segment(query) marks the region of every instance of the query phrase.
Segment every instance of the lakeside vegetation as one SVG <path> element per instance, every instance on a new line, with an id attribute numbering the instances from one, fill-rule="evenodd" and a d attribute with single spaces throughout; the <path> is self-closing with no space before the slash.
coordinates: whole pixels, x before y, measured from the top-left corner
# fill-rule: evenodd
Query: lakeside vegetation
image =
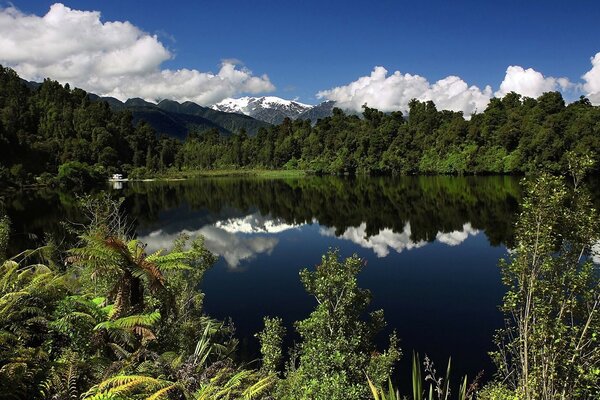
<path id="1" fill-rule="evenodd" d="M 470 376 L 451 386 L 447 374 L 438 377 L 429 358 L 422 365 L 415 355 L 412 392 L 404 387 L 394 388 L 393 366 L 402 354 L 398 340 L 402 338 L 401 328 L 390 337 L 388 349 L 376 349 L 374 337 L 385 324 L 382 310 L 366 314 L 370 292 L 357 286 L 356 276 L 365 264 L 355 256 L 342 261 L 334 250 L 325 255 L 315 269 L 304 269 L 299 276 L 308 294 L 314 297 L 317 305 L 311 315 L 295 324 L 300 340 L 288 353 L 282 346 L 286 333 L 276 315 L 265 319 L 265 329 L 258 334 L 262 356 L 256 364 L 240 364 L 236 354 L 237 341 L 230 324 L 212 319 L 204 313 L 199 285 L 204 273 L 216 260 L 204 247 L 201 238 L 192 242 L 182 235 L 168 252 L 146 253 L 144 244 L 134 238 L 120 205 L 102 196 L 89 198 L 79 206 L 88 217 L 86 225 L 71 227 L 78 238 L 74 247 L 63 251 L 52 244 L 15 255 L 5 255 L 11 222 L 4 217 L 0 224 L 0 253 L 3 257 L 0 291 L 0 378 L 2 393 L 13 398 L 176 399 L 339 399 L 400 398 L 399 393 L 415 400 L 424 398 L 497 400 L 512 399 L 595 399 L 600 393 L 600 283 L 597 265 L 591 263 L 591 246 L 599 240 L 598 219 L 586 190 L 576 175 L 575 184 L 567 185 L 563 178 L 544 175 L 527 183 L 527 196 L 517 223 L 514 250 L 501 266 L 507 291 L 502 308 L 508 324 L 495 338 L 499 350 L 492 355 L 498 368 L 497 376 L 486 384 Z"/>
<path id="2" fill-rule="evenodd" d="M 50 184 L 66 187 L 93 186 L 114 173 L 123 173 L 132 178 L 175 177 L 247 173 L 251 170 L 261 171 L 260 175 L 269 175 L 268 170 L 310 171 L 321 174 L 524 174 L 542 169 L 556 173 L 565 173 L 568 169 L 567 153 L 590 154 L 596 159 L 600 153 L 600 107 L 594 106 L 585 98 L 566 105 L 560 93 L 552 91 L 532 100 L 511 92 L 501 99 L 492 99 L 486 109 L 466 119 L 460 112 L 439 111 L 432 102 L 411 101 L 407 115 L 397 112 L 387 114 L 365 106 L 361 117 L 335 109 L 332 116 L 319 120 L 314 126 L 308 121 L 286 119 L 280 125 L 263 128 L 253 137 L 243 131 L 224 137 L 215 128 L 200 132 L 191 130 L 184 141 L 162 135 L 143 122 L 133 125 L 131 113 L 124 111 L 115 112 L 104 102 L 91 100 L 85 92 L 47 79 L 36 89 L 30 89 L 12 69 L 0 67 L 0 184 L 6 187 L 33 184 Z"/>
<path id="3" fill-rule="evenodd" d="M 220 169 L 184 169 L 180 170 L 175 168 L 168 169 L 156 174 L 154 179 L 158 180 L 165 179 L 191 179 L 203 177 L 243 177 L 266 178 L 298 178 L 307 176 L 308 172 L 304 170 L 267 169 L 255 168 Z"/>

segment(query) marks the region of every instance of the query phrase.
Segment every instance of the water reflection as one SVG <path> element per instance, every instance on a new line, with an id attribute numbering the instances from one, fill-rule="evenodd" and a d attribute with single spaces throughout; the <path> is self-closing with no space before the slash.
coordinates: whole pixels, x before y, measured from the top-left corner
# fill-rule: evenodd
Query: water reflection
<path id="1" fill-rule="evenodd" d="M 367 232 L 367 224 L 364 222 L 357 227 L 349 227 L 341 234 L 337 234 L 337 229 L 334 227 L 320 229 L 321 235 L 326 236 L 335 237 L 353 242 L 363 248 L 372 249 L 378 258 L 387 257 L 391 249 L 399 253 L 405 250 L 409 250 L 424 247 L 428 242 L 424 240 L 416 241 L 412 240 L 411 224 L 408 221 L 401 232 L 396 232 L 388 228 L 382 229 L 376 234 L 370 236 Z M 434 239 L 449 246 L 455 246 L 460 244 L 470 236 L 476 235 L 480 232 L 473 228 L 470 223 L 465 223 L 461 230 L 456 230 L 449 232 L 438 231 Z"/>
<path id="2" fill-rule="evenodd" d="M 277 238 L 268 236 L 303 228 L 307 224 L 318 224 L 323 237 L 337 237 L 373 251 L 379 257 L 386 257 L 392 249 L 397 252 L 421 247 L 426 243 L 436 241 L 451 245 L 459 244 L 469 236 L 484 231 L 491 245 L 512 244 L 512 229 L 521 192 L 517 179 L 505 177 L 407 177 L 395 179 L 363 178 L 312 177 L 304 179 L 277 180 L 225 178 L 180 182 L 126 183 L 123 189 L 111 191 L 115 197 L 124 196 L 128 214 L 135 219 L 137 231 L 141 238 L 150 242 L 151 248 L 168 247 L 172 239 L 182 232 L 205 235 L 208 244 L 215 253 L 225 256 L 231 266 L 238 266 L 241 261 L 253 259 L 253 254 L 269 253 L 276 246 Z M 60 223 L 66 221 L 79 222 L 83 219 L 77 209 L 77 200 L 72 194 L 46 191 L 20 193 L 5 200 L 5 206 L 17 234 L 13 236 L 11 246 L 16 250 L 37 245 L 49 234 L 62 242 L 66 234 Z M 239 235 L 263 234 L 267 236 L 256 237 Z M 30 233 L 41 239 L 32 242 Z"/>
<path id="3" fill-rule="evenodd" d="M 168 232 L 163 229 L 152 231 L 139 237 L 147 246 L 148 250 L 153 252 L 162 249 L 168 249 L 179 235 L 185 235 L 195 238 L 200 236 L 204 237 L 206 247 L 216 255 L 222 256 L 230 268 L 237 268 L 243 260 L 251 261 L 257 254 L 265 253 L 270 254 L 278 242 L 276 234 L 293 229 L 297 230 L 306 225 L 302 223 L 298 224 L 288 224 L 282 219 L 256 213 L 242 217 L 220 220 L 211 225 L 203 226 L 195 230 L 184 229 Z M 381 229 L 377 234 L 371 235 L 367 234 L 367 223 L 363 222 L 359 226 L 347 228 L 343 233 L 339 234 L 337 228 L 333 227 L 320 226 L 319 231 L 320 235 L 349 241 L 363 248 L 370 249 L 380 258 L 388 256 L 391 249 L 399 253 L 405 250 L 415 249 L 425 246 L 428 242 L 424 240 L 416 241 L 411 239 L 412 235 L 410 222 L 407 222 L 401 232 L 396 232 L 392 229 L 388 228 Z M 461 229 L 449 232 L 438 232 L 435 237 L 436 241 L 451 246 L 459 245 L 470 236 L 476 235 L 480 232 L 473 228 L 470 223 L 465 223 Z M 319 220 L 313 219 L 310 224 L 319 225 Z"/>
<path id="4" fill-rule="evenodd" d="M 382 229 L 376 234 L 370 236 L 367 232 L 367 224 L 364 222 L 357 227 L 348 227 L 341 235 L 336 234 L 337 230 L 335 227 L 325 228 L 320 229 L 321 235 L 325 236 L 336 237 L 353 242 L 364 248 L 372 249 L 378 257 L 386 257 L 389 253 L 390 248 L 395 250 L 399 253 L 406 249 L 408 250 L 424 246 L 427 242 L 423 240 L 416 242 L 411 239 L 411 227 L 409 222 L 406 223 L 402 231 L 398 233 L 388 228 Z"/>
<path id="5" fill-rule="evenodd" d="M 216 222 L 215 226 L 231 233 L 279 233 L 291 229 L 297 229 L 306 224 L 288 224 L 283 218 L 273 218 L 269 215 L 265 216 L 257 212 L 241 218 L 230 218 L 226 220 Z"/>
<path id="6" fill-rule="evenodd" d="M 264 253 L 270 254 L 273 249 L 278 243 L 278 239 L 274 237 L 247 235 L 241 235 L 233 233 L 216 226 L 206 226 L 194 231 L 190 231 L 185 229 L 175 233 L 167 233 L 161 229 L 139 237 L 143 242 L 147 243 L 147 247 L 149 251 L 154 251 L 171 247 L 174 241 L 179 235 L 184 234 L 194 238 L 200 236 L 204 237 L 206 248 L 214 254 L 223 257 L 227 263 L 231 268 L 235 268 L 239 266 L 241 261 L 253 259 L 257 254 Z"/>
<path id="7" fill-rule="evenodd" d="M 136 233 L 151 251 L 170 247 L 178 235 L 204 236 L 206 248 L 220 256 L 217 264 L 206 273 L 202 288 L 205 294 L 205 310 L 213 317 L 223 319 L 231 317 L 251 359 L 256 358 L 258 345 L 253 335 L 261 329 L 263 315 L 281 316 L 290 329 L 294 321 L 305 318 L 315 305 L 304 291 L 298 277 L 299 268 L 314 266 L 329 247 L 339 247 L 343 257 L 356 253 L 370 262 L 359 278 L 361 286 L 372 291 L 375 308 L 384 308 L 390 329 L 397 329 L 407 354 L 413 350 L 425 352 L 437 360 L 461 354 L 457 372 L 474 375 L 487 363 L 493 333 L 503 322 L 497 307 L 502 298 L 503 290 L 497 263 L 512 243 L 513 229 L 521 195 L 518 179 L 503 177 L 439 177 L 365 178 L 309 177 L 304 179 L 281 180 L 220 178 L 181 182 L 125 183 L 123 189 L 108 191 L 116 198 L 124 197 L 124 208 L 133 219 Z M 83 222 L 74 194 L 46 190 L 25 192 L 4 198 L 4 206 L 12 221 L 11 253 L 41 244 L 49 236 L 66 248 L 76 242 L 61 222 Z"/>

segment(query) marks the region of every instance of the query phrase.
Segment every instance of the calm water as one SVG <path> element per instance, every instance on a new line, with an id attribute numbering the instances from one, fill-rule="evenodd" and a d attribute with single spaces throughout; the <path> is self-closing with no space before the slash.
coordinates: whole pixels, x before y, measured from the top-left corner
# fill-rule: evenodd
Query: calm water
<path id="1" fill-rule="evenodd" d="M 503 289 L 497 264 L 512 241 L 512 229 L 521 196 L 518 180 L 506 177 L 454 177 L 360 178 L 311 177 L 302 179 L 280 180 L 221 178 L 185 182 L 130 184 L 119 190 L 111 189 L 113 196 L 124 196 L 128 212 L 136 218 L 137 233 L 151 250 L 169 246 L 179 234 L 204 235 L 207 248 L 220 256 L 218 263 L 206 275 L 202 289 L 206 293 L 205 308 L 212 317 L 233 319 L 245 358 L 255 358 L 258 346 L 252 335 L 262 328 L 262 315 L 281 316 L 291 329 L 293 321 L 305 318 L 315 305 L 300 284 L 298 273 L 302 267 L 312 268 L 329 248 L 339 248 L 342 256 L 357 254 L 366 260 L 367 266 L 359 277 L 360 285 L 372 291 L 373 309 L 384 308 L 389 331 L 397 330 L 405 354 L 401 368 L 407 371 L 412 350 L 429 354 L 443 371 L 448 356 L 452 355 L 456 372 L 474 374 L 483 368 L 492 373 L 487 353 L 492 349 L 493 331 L 502 325 L 502 317 L 497 308 L 502 299 Z M 80 220 L 72 195 L 46 191 L 27 193 L 5 199 L 5 206 L 14 226 L 13 249 L 22 248 L 49 234 L 60 238 L 63 233 L 59 220 Z"/>

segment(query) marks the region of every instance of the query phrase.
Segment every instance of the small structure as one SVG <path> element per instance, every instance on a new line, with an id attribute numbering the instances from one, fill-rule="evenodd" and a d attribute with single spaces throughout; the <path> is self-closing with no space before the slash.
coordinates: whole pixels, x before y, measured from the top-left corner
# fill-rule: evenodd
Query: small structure
<path id="1" fill-rule="evenodd" d="M 113 174 L 111 180 L 114 181 L 122 181 L 123 179 L 123 175 L 118 173 L 114 173 L 116 174 Z"/>

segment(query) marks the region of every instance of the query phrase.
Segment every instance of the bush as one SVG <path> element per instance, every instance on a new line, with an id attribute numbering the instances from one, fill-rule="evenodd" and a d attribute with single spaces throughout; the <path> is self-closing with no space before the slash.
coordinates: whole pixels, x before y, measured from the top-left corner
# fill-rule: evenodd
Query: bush
<path id="1" fill-rule="evenodd" d="M 87 164 L 76 161 L 73 161 L 62 164 L 59 168 L 57 177 L 58 183 L 61 188 L 83 190 L 92 188 L 100 185 L 106 181 L 105 173 L 102 167 L 93 167 Z"/>
<path id="2" fill-rule="evenodd" d="M 129 178 L 134 179 L 145 179 L 151 177 L 152 175 L 151 171 L 144 167 L 137 167 L 139 168 L 134 168 L 129 174 Z"/>

